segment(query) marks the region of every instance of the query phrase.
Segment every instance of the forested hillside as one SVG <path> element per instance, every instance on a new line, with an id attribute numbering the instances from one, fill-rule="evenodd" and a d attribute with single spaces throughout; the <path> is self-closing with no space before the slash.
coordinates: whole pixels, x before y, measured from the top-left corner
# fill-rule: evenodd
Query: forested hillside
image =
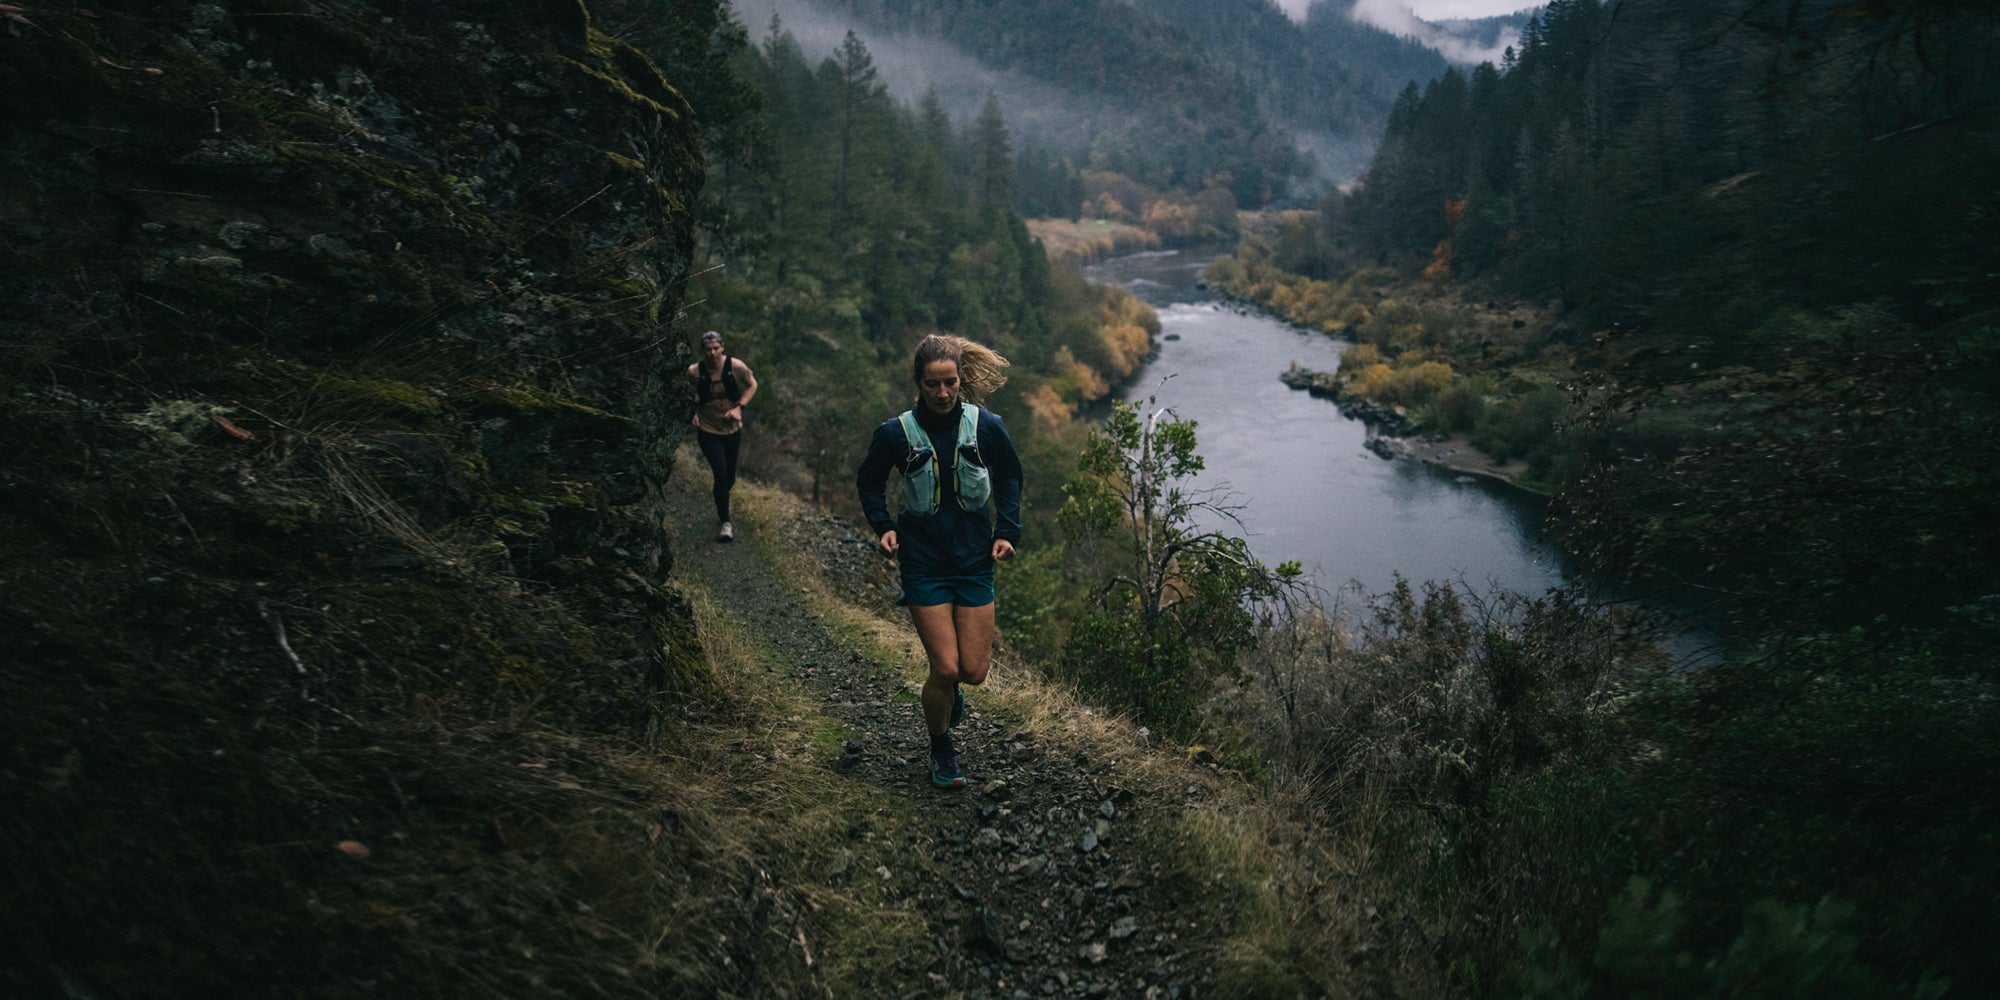
<path id="1" fill-rule="evenodd" d="M 1672 549 L 1682 558 L 1758 575 L 1768 614 L 1824 625 L 1864 615 L 1868 602 L 1832 583 L 1868 573 L 1903 599 L 1879 611 L 1906 621 L 1994 591 L 1991 424 L 1986 329 L 2000 290 L 1993 278 L 1996 185 L 2000 185 L 2000 74 L 1993 13 L 1943 1 L 1885 8 L 1727 0 L 1679 3 L 1554 2 L 1531 27 L 1515 65 L 1449 74 L 1400 100 L 1364 188 L 1342 207 L 1335 231 L 1368 258 L 1428 265 L 1433 273 L 1555 303 L 1591 377 L 1611 380 L 1576 440 L 1605 470 L 1579 498 L 1578 517 L 1607 559 L 1634 566 Z M 1645 458 L 1674 460 L 1671 483 L 1650 476 Z M 1771 469 L 1773 478 L 1743 479 L 1746 466 Z M 1681 499 L 1704 513 L 1665 515 Z M 1799 463 L 1804 442 L 1819 458 Z"/>
<path id="2" fill-rule="evenodd" d="M 1017 70 L 1059 86 L 1089 113 L 1074 134 L 1036 137 L 1037 144 L 1073 160 L 1076 167 L 1113 171 L 1151 188 L 1196 191 L 1219 180 L 1244 207 L 1262 206 L 1310 170 L 1289 135 L 1259 106 L 1256 92 L 1205 49 L 1205 42 L 1117 0 L 1052 3 L 1018 0 L 991 2 L 908 0 L 834 0 L 834 4 L 879 29 L 940 37 L 1000 69 Z"/>
<path id="3" fill-rule="evenodd" d="M 1405 407 L 1426 431 L 1465 431 L 1485 447 L 1535 450 L 1557 496 L 1550 531 L 1624 592 L 1690 609 L 1727 636 L 1704 669 L 1635 675 L 1562 694 L 1517 672 L 1538 658 L 1491 636 L 1475 671 L 1528 729 L 1474 751 L 1496 753 L 1510 774 L 1430 801 L 1459 845 L 1409 860 L 1433 886 L 1439 923 L 1458 926 L 1523 991 L 1569 995 L 1720 994 L 1783 981 L 1815 995 L 1984 995 L 2000 977 L 1989 948 L 2000 859 L 1987 803 L 2000 793 L 2000 730 L 1991 647 L 2000 632 L 2000 311 L 2000 16 L 1986 5 L 1934 0 L 1892 4 L 1758 0 L 1556 0 L 1530 23 L 1516 58 L 1405 89 L 1359 189 L 1324 203 L 1319 225 L 1291 224 L 1274 243 L 1252 239 L 1214 273 L 1231 288 L 1304 321 L 1363 340 L 1342 361 L 1343 388 Z M 1518 306 L 1549 318 L 1502 325 L 1467 318 Z M 1577 715 L 1549 729 L 1525 720 L 1564 702 Z M 1528 931 L 1487 931 L 1511 909 Z"/>
<path id="4" fill-rule="evenodd" d="M 1446 71 L 1447 61 L 1435 50 L 1348 17 L 1345 3 L 1318 3 L 1309 9 L 1304 24 L 1296 23 L 1268 0 L 1136 0 L 1133 6 L 1177 28 L 1200 44 L 1216 64 L 1239 75 L 1257 98 L 1259 106 L 1323 162 L 1317 164 L 1322 180 L 1341 183 L 1362 170 L 1395 98 L 1405 85 L 1430 81 Z"/>

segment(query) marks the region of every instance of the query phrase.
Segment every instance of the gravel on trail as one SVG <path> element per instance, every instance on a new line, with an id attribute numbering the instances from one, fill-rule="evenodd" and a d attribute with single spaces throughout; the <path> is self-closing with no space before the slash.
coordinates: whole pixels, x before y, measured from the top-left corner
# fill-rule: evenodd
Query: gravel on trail
<path id="1" fill-rule="evenodd" d="M 677 487 L 671 487 L 668 530 L 676 535 L 677 576 L 691 571 L 705 578 L 724 616 L 776 653 L 800 691 L 849 728 L 852 738 L 824 766 L 852 781 L 869 782 L 913 802 L 914 828 L 905 833 L 910 851 L 927 854 L 933 863 L 874 874 L 898 883 L 903 905 L 926 922 L 932 946 L 923 982 L 909 983 L 909 995 L 960 994 L 967 997 L 1196 997 L 1211 991 L 1213 960 L 1228 919 L 1221 904 L 1143 845 L 1170 837 L 1176 815 L 1209 794 L 1205 783 L 1161 783 L 1119 768 L 1117 758 L 1087 750 L 1080 741 L 1025 730 L 1024 721 L 968 685 L 968 717 L 955 733 L 969 786 L 958 791 L 935 789 L 928 780 L 927 740 L 914 696 L 924 669 L 917 663 L 881 663 L 841 641 L 802 595 L 800 581 L 784 579 L 761 559 L 752 528 L 739 518 L 735 543 L 717 542 L 704 469 L 690 462 Z M 873 534 L 803 503 L 777 543 L 809 551 L 839 599 L 894 621 L 908 622 L 894 605 L 894 566 L 875 551 Z M 1015 665 L 996 662 L 993 681 Z"/>

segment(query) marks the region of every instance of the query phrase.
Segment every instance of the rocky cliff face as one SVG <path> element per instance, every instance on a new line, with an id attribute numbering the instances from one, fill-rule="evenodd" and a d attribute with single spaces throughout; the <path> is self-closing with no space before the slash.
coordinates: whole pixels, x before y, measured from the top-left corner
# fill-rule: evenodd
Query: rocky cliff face
<path id="1" fill-rule="evenodd" d="M 678 373 L 690 357 L 675 320 L 691 250 L 687 205 L 704 169 L 687 105 L 639 52 L 596 31 L 578 0 L 111 2 L 0 4 L 0 704 L 0 879 L 10 885 L 0 981 L 131 994 L 283 980 L 341 963 L 341 934 L 366 924 L 333 900 L 352 885 L 321 849 L 429 827 L 482 808 L 469 784 L 435 776 L 452 753 L 505 754 L 524 732 L 566 730 L 646 739 L 667 710 L 705 689 L 683 605 L 660 585 L 669 562 L 657 501 L 691 405 Z"/>

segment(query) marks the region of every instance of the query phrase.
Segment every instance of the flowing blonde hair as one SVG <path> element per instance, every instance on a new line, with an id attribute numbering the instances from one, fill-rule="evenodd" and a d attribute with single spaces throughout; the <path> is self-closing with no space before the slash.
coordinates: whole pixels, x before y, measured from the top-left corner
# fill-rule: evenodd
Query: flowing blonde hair
<path id="1" fill-rule="evenodd" d="M 925 368 L 932 362 L 951 361 L 957 366 L 961 390 L 965 397 L 975 403 L 980 403 L 1003 386 L 1007 380 L 1006 371 L 1011 363 L 992 349 L 967 339 L 949 334 L 932 334 L 923 338 L 916 347 L 912 368 L 914 381 L 921 382 Z"/>

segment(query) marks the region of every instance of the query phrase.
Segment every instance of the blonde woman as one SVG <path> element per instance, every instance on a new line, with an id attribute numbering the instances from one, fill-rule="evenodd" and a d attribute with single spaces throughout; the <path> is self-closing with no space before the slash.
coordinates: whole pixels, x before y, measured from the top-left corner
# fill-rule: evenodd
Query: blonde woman
<path id="1" fill-rule="evenodd" d="M 977 403 L 1004 384 L 1007 361 L 989 348 L 953 335 L 930 335 L 918 343 L 911 368 L 918 396 L 910 410 L 879 425 L 856 478 L 861 504 L 883 552 L 897 557 L 903 587 L 899 603 L 907 606 L 929 660 L 929 675 L 922 689 L 921 708 L 930 739 L 931 779 L 940 788 L 961 788 L 966 783 L 950 733 L 966 712 L 960 685 L 979 685 L 988 676 L 995 629 L 994 565 L 1013 557 L 1020 540 L 1021 466 L 1003 420 Z M 903 471 L 902 506 L 893 521 L 887 508 L 886 485 L 891 469 Z"/>

